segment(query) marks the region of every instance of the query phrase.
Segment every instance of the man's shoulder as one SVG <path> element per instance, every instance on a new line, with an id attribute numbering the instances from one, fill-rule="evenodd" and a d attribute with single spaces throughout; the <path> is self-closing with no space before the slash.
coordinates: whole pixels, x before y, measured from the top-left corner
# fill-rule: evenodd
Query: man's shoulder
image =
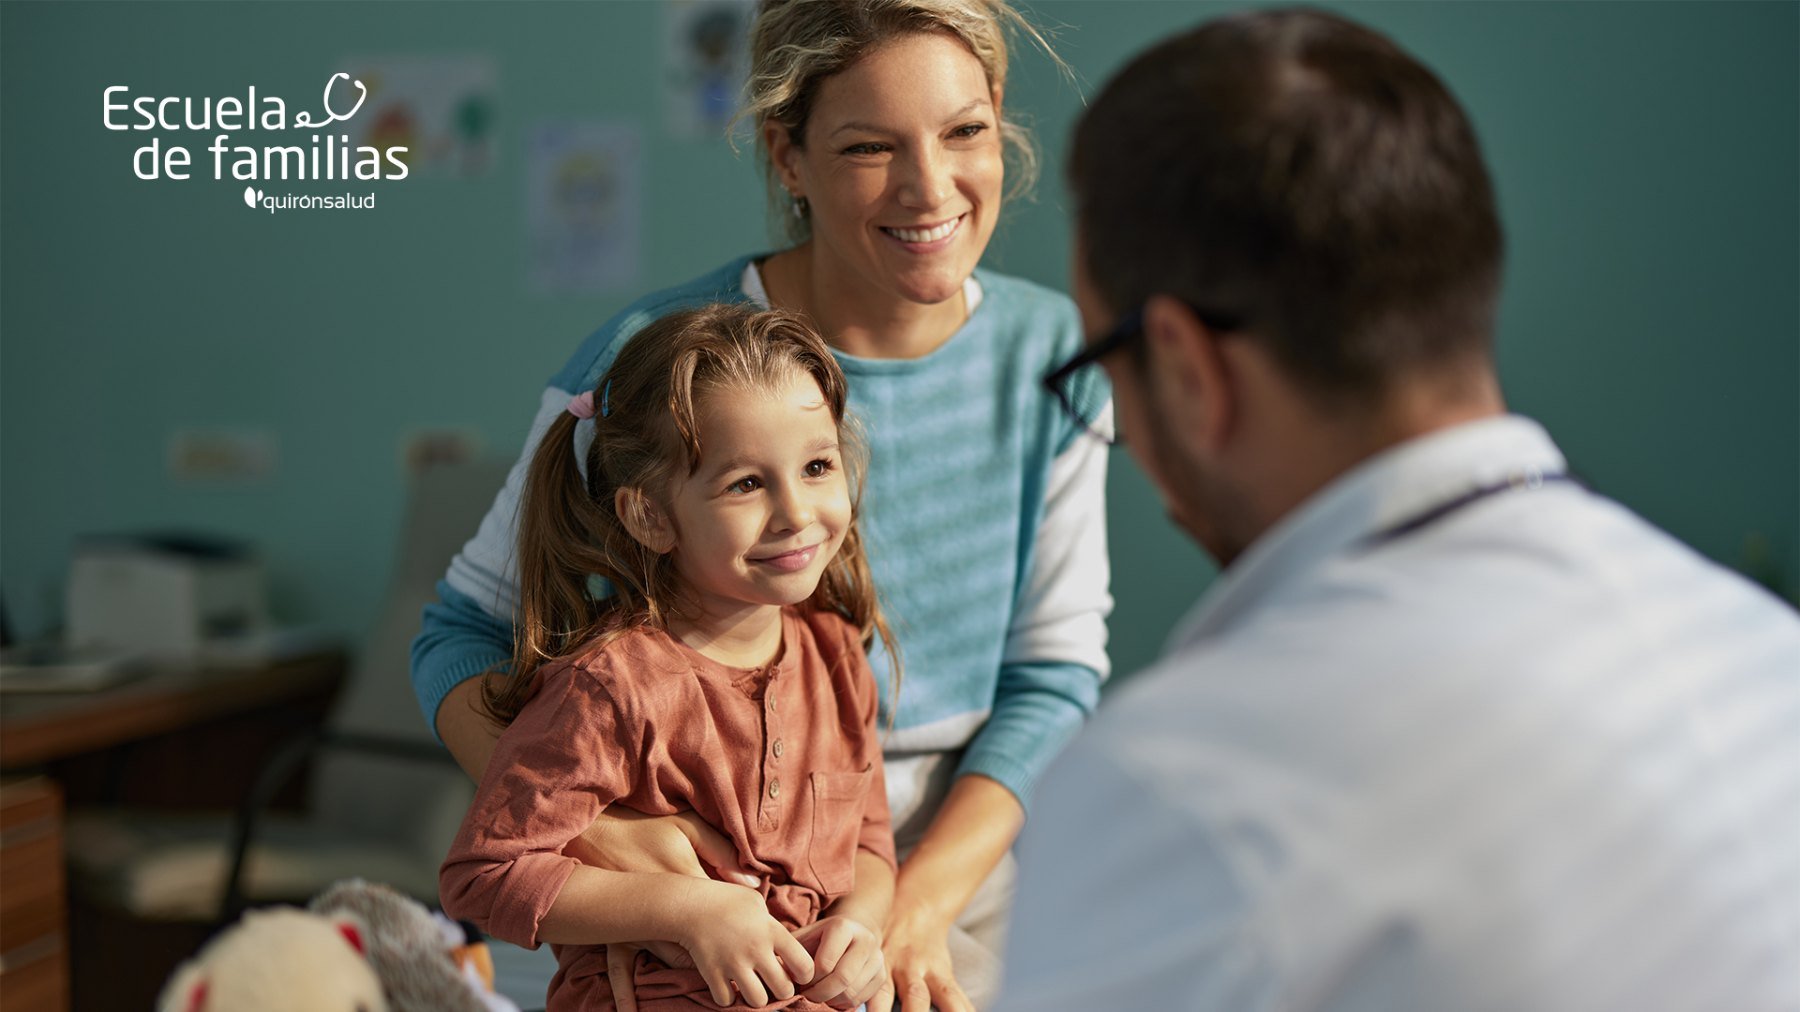
<path id="1" fill-rule="evenodd" d="M 1476 651 L 1471 633 L 1510 625 L 1536 631 L 1539 651 L 1556 644 L 1610 637 L 1621 644 L 1631 635 L 1754 626 L 1800 635 L 1800 616 L 1764 590 L 1609 498 L 1574 488 L 1523 494 L 1464 524 L 1444 524 L 1444 531 L 1419 537 L 1414 544 L 1331 560 L 1295 604 L 1311 605 L 1353 622 L 1389 627 L 1429 628 L 1435 623 L 1460 632 Z"/>
<path id="2" fill-rule="evenodd" d="M 1228 623 L 1172 648 L 1159 662 L 1115 688 L 1092 726 L 1126 754 L 1177 751 L 1183 736 L 1206 746 L 1189 750 L 1183 762 L 1283 768 L 1296 777 L 1378 780 L 1420 756 L 1454 744 L 1454 728 L 1477 722 L 1540 691 L 1577 720 L 1604 713 L 1618 686 L 1657 670 L 1675 671 L 1699 693 L 1721 692 L 1743 680 L 1785 679 L 1793 691 L 1792 658 L 1800 653 L 1800 615 L 1772 596 L 1607 499 L 1572 490 L 1524 494 L 1483 516 L 1471 516 L 1386 548 L 1351 551 L 1326 559 Z M 1441 720 L 1401 720 L 1399 712 L 1429 698 Z"/>

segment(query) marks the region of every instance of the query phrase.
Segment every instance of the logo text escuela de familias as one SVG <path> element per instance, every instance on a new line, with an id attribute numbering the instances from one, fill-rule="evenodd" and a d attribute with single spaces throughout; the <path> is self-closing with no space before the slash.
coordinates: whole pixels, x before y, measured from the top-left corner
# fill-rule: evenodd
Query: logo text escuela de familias
<path id="1" fill-rule="evenodd" d="M 323 119 L 301 110 L 290 122 L 285 101 L 276 96 L 260 96 L 252 85 L 245 98 L 128 97 L 130 89 L 123 85 L 108 86 L 103 93 L 103 123 L 109 131 L 217 131 L 204 150 L 210 155 L 212 179 L 249 182 L 242 195 L 247 206 L 266 208 L 271 214 L 282 209 L 367 209 L 375 206 L 375 194 L 268 194 L 254 184 L 282 180 L 397 181 L 407 178 L 406 147 L 352 146 L 349 134 L 312 132 L 308 146 L 275 144 L 263 146 L 233 144 L 232 131 L 321 130 L 354 118 L 369 94 L 361 80 L 350 81 L 360 94 L 346 112 L 339 112 L 332 101 L 334 85 L 350 76 L 340 71 L 327 80 L 323 96 Z M 193 177 L 193 153 L 184 145 L 166 144 L 159 135 L 133 153 L 133 173 L 141 180 L 167 179 L 184 181 Z"/>

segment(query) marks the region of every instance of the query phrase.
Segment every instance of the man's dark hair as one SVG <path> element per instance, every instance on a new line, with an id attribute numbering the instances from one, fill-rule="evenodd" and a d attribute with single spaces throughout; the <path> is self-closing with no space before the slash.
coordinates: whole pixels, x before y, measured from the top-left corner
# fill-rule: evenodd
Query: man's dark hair
<path id="1" fill-rule="evenodd" d="M 1158 293 L 1181 298 L 1211 318 L 1238 321 L 1297 379 L 1326 396 L 1363 399 L 1380 394 L 1394 378 L 1487 360 L 1499 283 L 1502 241 L 1490 182 L 1472 126 L 1436 75 L 1384 37 L 1341 17 L 1305 8 L 1226 16 L 1162 43 L 1136 58 L 1105 87 L 1078 125 L 1070 166 L 1087 275 L 1113 312 L 1124 313 Z"/>

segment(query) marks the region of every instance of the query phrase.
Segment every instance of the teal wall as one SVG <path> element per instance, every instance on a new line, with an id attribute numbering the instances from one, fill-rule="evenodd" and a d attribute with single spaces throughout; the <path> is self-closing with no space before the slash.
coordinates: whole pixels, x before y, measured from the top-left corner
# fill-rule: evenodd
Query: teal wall
<path id="1" fill-rule="evenodd" d="M 195 526 L 254 539 L 265 549 L 278 615 L 363 635 L 380 599 L 402 503 L 401 441 L 418 428 L 470 428 L 499 454 L 517 449 L 542 382 L 579 339 L 632 293 L 540 297 L 527 284 L 522 137 L 542 117 L 612 117 L 639 123 L 645 148 L 640 290 L 676 281 L 768 240 L 755 164 L 720 142 L 667 137 L 657 86 L 660 9 L 637 4 L 3 4 L 0 19 L 0 577 L 15 624 L 28 634 L 54 627 L 72 539 L 82 531 Z M 1797 10 L 1791 3 L 1340 4 L 1437 67 L 1472 113 L 1495 171 L 1511 249 L 1500 339 L 1503 379 L 1514 407 L 1547 421 L 1578 467 L 1601 488 L 1720 561 L 1742 566 L 1751 535 L 1769 543 L 1774 574 L 1791 589 L 1800 581 L 1800 305 Z M 247 84 L 302 104 L 344 56 L 444 52 L 490 54 L 500 75 L 500 165 L 487 177 L 382 183 L 374 212 L 254 213 L 204 171 L 187 183 L 138 181 L 128 167 L 140 135 L 111 133 L 100 125 L 100 93 L 111 83 L 158 95 L 240 95 Z M 1131 52 L 1228 5 L 1056 1 L 1036 7 L 1079 80 L 1071 86 L 1039 56 L 1022 55 L 1008 99 L 1037 123 L 1048 164 L 1036 201 L 1011 208 L 988 264 L 1061 287 L 1069 235 L 1057 166 L 1083 91 L 1096 90 Z M 1112 480 L 1116 658 L 1125 670 L 1144 663 L 1212 571 L 1168 526 L 1144 479 L 1122 454 Z M 178 481 L 166 471 L 167 437 L 174 428 L 263 429 L 279 440 L 279 467 L 266 479 L 234 483 Z"/>

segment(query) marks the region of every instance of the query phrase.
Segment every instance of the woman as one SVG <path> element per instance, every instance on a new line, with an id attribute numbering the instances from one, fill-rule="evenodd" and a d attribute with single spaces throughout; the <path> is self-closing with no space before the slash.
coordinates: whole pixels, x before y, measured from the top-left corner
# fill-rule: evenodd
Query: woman
<path id="1" fill-rule="evenodd" d="M 850 382 L 851 406 L 867 431 L 871 460 L 864 501 L 870 560 L 908 668 L 885 745 L 887 784 L 902 861 L 882 945 L 902 1012 L 977 1008 L 998 985 L 998 957 L 1011 872 L 1007 851 L 1023 821 L 1031 783 L 1095 705 L 1106 669 L 1104 617 L 1110 608 L 1102 503 L 1106 452 L 1041 391 L 1036 379 L 1081 346 L 1076 314 L 1065 296 L 976 268 L 1002 208 L 1006 148 L 1026 154 L 1016 181 L 1030 179 L 1029 146 L 1003 117 L 1007 27 L 1023 23 L 999 0 L 776 0 L 764 3 L 754 29 L 750 105 L 774 195 L 796 244 L 772 255 L 745 256 L 686 284 L 645 297 L 599 328 L 550 382 L 526 445 L 535 445 L 575 391 L 590 388 L 628 336 L 674 309 L 711 301 L 750 301 L 807 314 L 831 344 Z M 479 778 L 497 734 L 474 708 L 481 672 L 507 660 L 514 602 L 514 519 L 525 460 L 520 460 L 480 529 L 452 564 L 413 650 L 413 678 L 425 713 L 461 764 Z M 695 817 L 655 820 L 609 811 L 584 838 L 583 860 L 620 870 L 700 871 L 700 861 L 734 878 L 735 855 Z M 1104 425 L 1104 389 L 1076 392 Z M 886 699 L 887 658 L 871 658 Z"/>

